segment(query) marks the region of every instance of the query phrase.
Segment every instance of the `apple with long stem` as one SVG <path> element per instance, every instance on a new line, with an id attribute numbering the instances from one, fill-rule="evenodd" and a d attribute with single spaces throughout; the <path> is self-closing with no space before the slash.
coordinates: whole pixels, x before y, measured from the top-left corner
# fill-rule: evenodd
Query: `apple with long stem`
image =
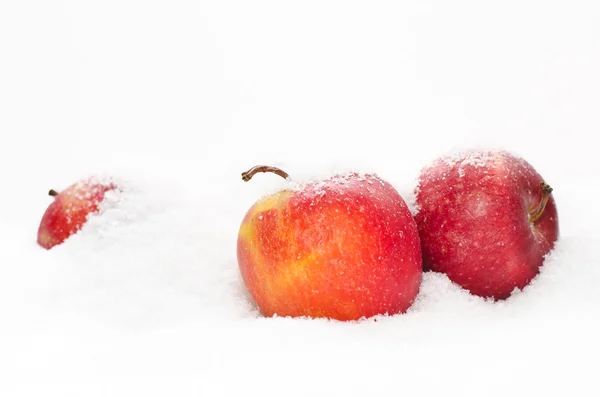
<path id="1" fill-rule="evenodd" d="M 353 320 L 386 314 L 391 315 L 404 312 L 411 306 L 419 291 L 422 274 L 422 261 L 419 238 L 416 224 L 404 200 L 390 184 L 373 174 L 349 173 L 288 188 L 259 199 L 247 212 L 240 226 L 237 245 L 237 258 L 243 280 L 264 316 L 319 317 L 341 320 Z M 242 179 L 247 182 L 258 172 L 274 173 L 289 180 L 287 173 L 275 167 L 257 166 L 242 174 Z"/>
<path id="2" fill-rule="evenodd" d="M 41 220 L 38 230 L 37 241 L 39 245 L 46 249 L 49 249 L 64 242 L 68 238 L 79 231 L 87 221 L 90 215 L 98 213 L 100 204 L 104 199 L 106 192 L 117 188 L 115 184 L 111 182 L 92 177 L 75 183 L 60 192 L 53 190 L 49 190 L 49 195 L 53 197 L 53 201 L 47 208 Z"/>
<path id="3" fill-rule="evenodd" d="M 453 281 L 477 296 L 499 300 L 508 298 L 515 289 L 523 289 L 536 276 L 559 236 L 558 215 L 551 188 L 534 168 L 526 161 L 505 151 L 488 151 L 472 150 L 468 152 L 438 159 L 421 171 L 416 192 L 418 211 L 415 217 L 421 238 L 424 268 L 444 273 Z"/>

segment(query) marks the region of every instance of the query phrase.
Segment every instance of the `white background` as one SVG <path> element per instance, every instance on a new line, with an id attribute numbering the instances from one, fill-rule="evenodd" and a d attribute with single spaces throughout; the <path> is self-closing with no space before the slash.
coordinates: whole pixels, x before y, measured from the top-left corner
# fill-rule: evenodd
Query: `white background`
<path id="1" fill-rule="evenodd" d="M 104 1 L 6 0 L 0 3 L 0 390 L 2 396 L 375 395 L 573 395 L 598 395 L 600 287 L 598 154 L 594 139 L 600 127 L 600 8 L 597 1 L 334 1 Z M 258 197 L 284 187 L 285 182 L 272 175 L 260 175 L 246 185 L 239 174 L 257 163 L 281 166 L 297 180 L 308 180 L 351 169 L 378 173 L 409 198 L 420 168 L 436 157 L 470 147 L 489 147 L 509 150 L 527 159 L 553 187 L 561 226 L 560 242 L 531 286 L 504 302 L 493 304 L 470 296 L 439 274 L 426 274 L 419 297 L 409 314 L 355 323 L 261 317 L 248 300 L 236 263 L 235 244 L 242 216 Z M 63 245 L 47 252 L 35 245 L 37 226 L 49 202 L 48 188 L 62 189 L 84 176 L 101 173 L 121 178 L 127 190 L 124 198 Z"/>

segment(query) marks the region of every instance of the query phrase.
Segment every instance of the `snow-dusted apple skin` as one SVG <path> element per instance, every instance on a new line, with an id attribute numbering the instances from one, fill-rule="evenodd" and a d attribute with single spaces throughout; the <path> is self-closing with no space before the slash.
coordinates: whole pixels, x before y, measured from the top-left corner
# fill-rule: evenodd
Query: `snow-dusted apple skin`
<path id="1" fill-rule="evenodd" d="M 47 208 L 41 220 L 38 230 L 38 235 L 37 240 L 38 244 L 44 248 L 49 249 L 63 242 L 74 233 L 78 232 L 87 220 L 89 214 L 93 214 L 98 212 L 98 207 L 103 200 L 106 192 L 117 188 L 113 183 L 92 177 L 75 183 L 59 193 L 55 196 L 53 201 Z"/>
<path id="2" fill-rule="evenodd" d="M 264 316 L 323 317 L 340 320 L 354 320 L 381 314 L 394 314 L 406 311 L 412 304 L 419 290 L 422 274 L 422 260 L 416 224 L 403 199 L 391 185 L 374 175 L 360 175 L 352 173 L 305 185 L 301 188 L 286 190 L 262 198 L 250 208 L 242 222 L 239 232 L 237 248 L 238 263 L 244 282 Z"/>
<path id="3" fill-rule="evenodd" d="M 522 289 L 537 275 L 546 255 L 551 251 L 559 234 L 557 208 L 551 194 L 540 218 L 533 222 L 531 216 L 540 205 L 544 193 L 540 185 L 543 179 L 530 164 L 523 159 L 502 151 L 471 151 L 463 154 L 440 159 L 422 170 L 416 192 L 418 212 L 415 217 L 419 230 L 422 245 L 424 268 L 444 273 L 453 281 L 477 296 L 506 299 L 515 288 Z"/>

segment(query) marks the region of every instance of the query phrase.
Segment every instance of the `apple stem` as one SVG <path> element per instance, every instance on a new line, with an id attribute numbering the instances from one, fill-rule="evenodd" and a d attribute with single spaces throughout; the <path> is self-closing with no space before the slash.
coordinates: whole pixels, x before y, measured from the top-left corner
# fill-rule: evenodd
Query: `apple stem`
<path id="1" fill-rule="evenodd" d="M 242 173 L 242 180 L 246 182 L 250 181 L 252 177 L 256 174 L 260 172 L 270 172 L 280 176 L 287 180 L 291 180 L 288 174 L 282 170 L 278 168 L 270 166 L 259 165 L 252 168 Z"/>
<path id="2" fill-rule="evenodd" d="M 553 190 L 549 185 L 543 181 L 539 183 L 542 190 L 542 198 L 539 205 L 537 209 L 529 213 L 529 219 L 531 223 L 535 223 L 542 215 L 546 205 Z"/>
<path id="3" fill-rule="evenodd" d="M 50 189 L 50 191 L 48 193 L 49 196 L 55 197 L 59 194 L 58 193 L 56 190 L 52 189 Z"/>

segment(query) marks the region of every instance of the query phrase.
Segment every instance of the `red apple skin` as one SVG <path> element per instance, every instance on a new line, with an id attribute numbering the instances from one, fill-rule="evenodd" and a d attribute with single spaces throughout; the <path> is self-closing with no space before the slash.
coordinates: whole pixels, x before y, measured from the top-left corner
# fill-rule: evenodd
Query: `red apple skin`
<path id="1" fill-rule="evenodd" d="M 239 231 L 237 250 L 238 263 L 244 282 L 264 316 L 321 317 L 344 321 L 405 312 L 412 304 L 419 291 L 422 275 L 422 260 L 417 227 L 403 199 L 391 185 L 373 174 L 363 175 L 351 173 L 308 184 L 301 188 L 286 190 L 264 197 L 251 207 L 244 218 Z"/>
<path id="2" fill-rule="evenodd" d="M 79 231 L 87 220 L 89 215 L 98 212 L 98 206 L 103 200 L 106 192 L 117 188 L 114 184 L 94 178 L 88 178 L 88 179 L 80 181 L 70 186 L 56 195 L 53 202 L 49 205 L 44 214 L 39 225 L 37 241 L 39 245 L 46 249 L 50 249 L 55 246 L 62 243 L 73 234 Z"/>
<path id="3" fill-rule="evenodd" d="M 546 255 L 551 251 L 559 235 L 558 218 L 554 199 L 551 194 L 541 216 L 534 222 L 530 221 L 531 214 L 540 206 L 543 194 L 540 184 L 544 180 L 530 164 L 523 159 L 503 151 L 474 151 L 439 159 L 421 171 L 416 192 L 418 212 L 415 217 L 418 227 L 422 246 L 424 269 L 445 273 L 451 280 L 477 296 L 499 300 L 508 298 L 515 288 L 522 289 L 537 275 Z"/>

